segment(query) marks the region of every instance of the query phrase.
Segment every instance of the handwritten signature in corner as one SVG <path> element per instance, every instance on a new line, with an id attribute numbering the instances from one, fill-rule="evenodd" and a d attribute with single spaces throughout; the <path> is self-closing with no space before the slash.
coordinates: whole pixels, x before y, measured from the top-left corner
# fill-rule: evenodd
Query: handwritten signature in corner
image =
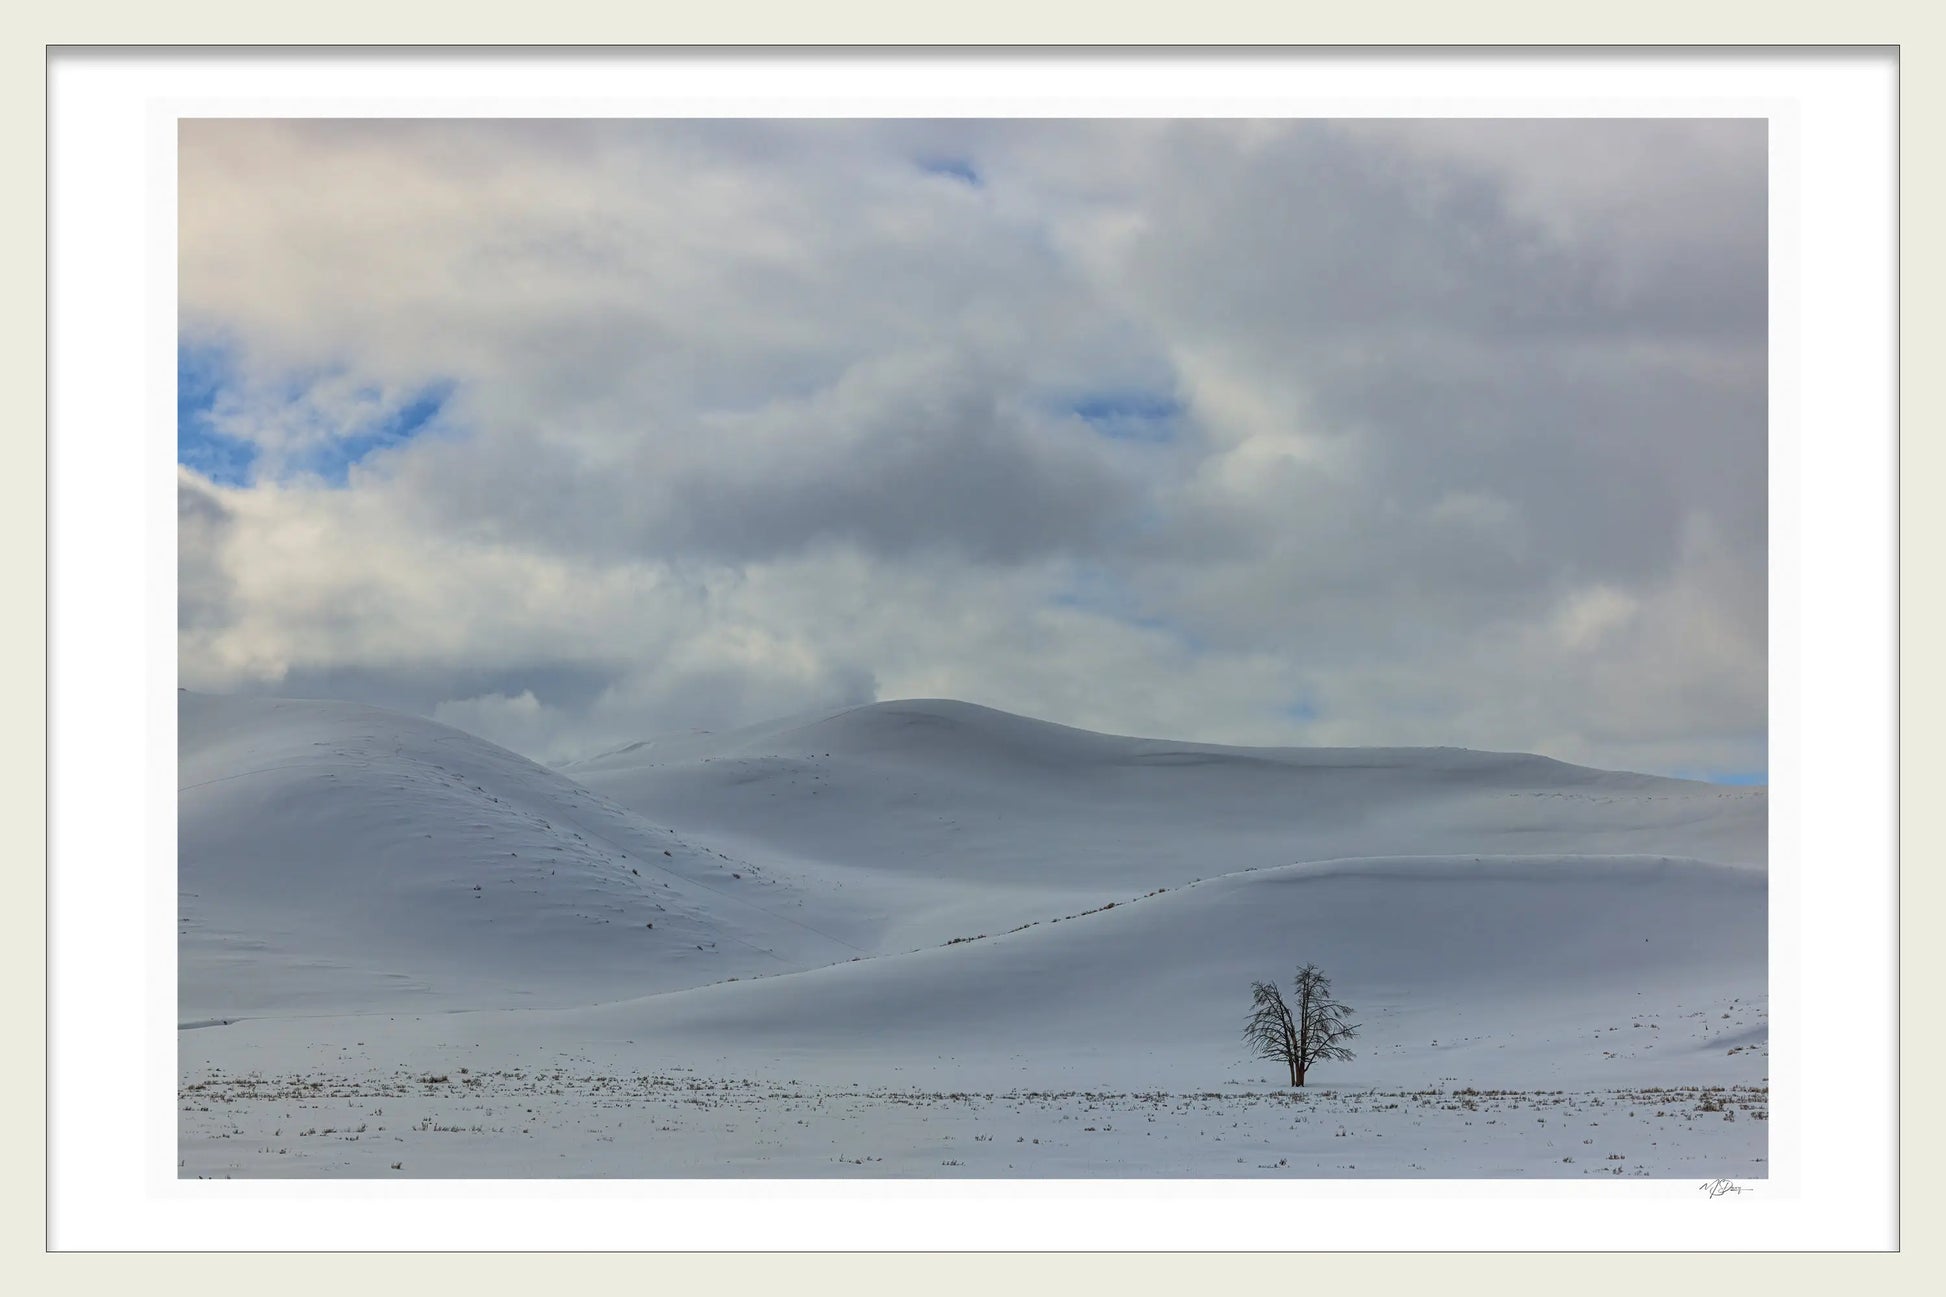
<path id="1" fill-rule="evenodd" d="M 1752 1187 L 1739 1185 L 1728 1179 L 1721 1178 L 1704 1182 L 1697 1187 L 1712 1199 L 1731 1194 L 1739 1194 L 1752 1191 Z"/>

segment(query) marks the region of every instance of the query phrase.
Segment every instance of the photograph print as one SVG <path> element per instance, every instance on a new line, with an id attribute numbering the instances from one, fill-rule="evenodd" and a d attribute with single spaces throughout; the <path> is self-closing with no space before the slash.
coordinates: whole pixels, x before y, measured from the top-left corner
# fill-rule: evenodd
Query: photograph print
<path id="1" fill-rule="evenodd" d="M 1768 1175 L 1767 124 L 1763 119 L 186 119 L 177 130 L 177 1174 L 179 1178 L 1762 1180 Z"/>

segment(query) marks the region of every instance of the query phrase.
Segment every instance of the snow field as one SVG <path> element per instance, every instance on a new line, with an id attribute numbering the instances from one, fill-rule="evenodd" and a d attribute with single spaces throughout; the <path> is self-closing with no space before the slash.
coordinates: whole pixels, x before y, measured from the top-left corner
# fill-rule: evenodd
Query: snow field
<path id="1" fill-rule="evenodd" d="M 179 1060 L 183 1175 L 406 1174 L 445 1175 L 1588 1175 L 1583 1154 L 1519 1129 L 1510 1109 L 1613 1108 L 1609 1096 L 1729 1086 L 1759 1108 L 1768 1083 L 1765 792 L 1582 769 L 1543 758 L 1447 749 L 1243 749 L 1096 735 L 947 701 L 888 703 L 723 735 L 648 742 L 554 772 L 450 728 L 366 707 L 181 695 Z M 1239 1035 L 1253 979 L 1284 980 L 1303 961 L 1321 964 L 1361 1025 L 1354 1061 L 1319 1068 L 1302 1104 L 1338 1105 L 1348 1133 L 1316 1146 L 1310 1113 L 1276 1106 L 1275 1066 L 1247 1056 Z M 1764 1122 L 1702 1119 L 1690 1117 L 1650 1116 L 1620 1157 L 1628 1174 L 1689 1175 L 1700 1159 L 1760 1174 Z M 429 1127 L 385 1131 L 414 1147 L 373 1170 L 355 1105 L 440 1074 L 453 1081 L 410 1091 Z M 1068 1127 L 1104 1096 L 1177 1096 L 1142 1107 L 1144 1130 Z M 1014 1161 L 970 1094 L 1025 1096 Z M 283 1132 L 292 1103 L 327 1102 L 336 1151 Z M 606 1093 L 594 1078 L 710 1078 L 705 1092 Z M 1506 1120 L 1434 1099 L 1464 1089 L 1511 1093 Z M 1254 1143 L 1234 1150 L 1205 1132 L 1226 1117 Z M 511 1125 L 506 1095 L 523 1093 L 535 1119 Z M 807 1103 L 834 1116 L 809 1140 Z M 565 1078 L 548 1092 L 519 1089 L 539 1074 Z"/>

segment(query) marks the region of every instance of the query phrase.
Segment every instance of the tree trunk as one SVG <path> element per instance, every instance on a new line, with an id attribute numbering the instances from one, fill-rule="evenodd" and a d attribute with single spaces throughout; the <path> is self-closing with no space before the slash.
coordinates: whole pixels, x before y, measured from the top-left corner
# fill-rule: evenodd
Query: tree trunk
<path id="1" fill-rule="evenodd" d="M 1300 1088 L 1304 1086 L 1305 1067 L 1300 1064 L 1293 1064 L 1294 1078 L 1294 1084 Z"/>

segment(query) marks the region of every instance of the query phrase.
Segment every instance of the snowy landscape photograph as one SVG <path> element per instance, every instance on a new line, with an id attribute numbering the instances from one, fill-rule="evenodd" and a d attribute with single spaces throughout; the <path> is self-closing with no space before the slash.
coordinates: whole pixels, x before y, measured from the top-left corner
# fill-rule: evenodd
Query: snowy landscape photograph
<path id="1" fill-rule="evenodd" d="M 192 1179 L 1666 1180 L 1734 1193 L 1769 1176 L 1768 133 L 1763 118 L 1330 119 L 187 119 L 177 128 L 176 1176 Z"/>

